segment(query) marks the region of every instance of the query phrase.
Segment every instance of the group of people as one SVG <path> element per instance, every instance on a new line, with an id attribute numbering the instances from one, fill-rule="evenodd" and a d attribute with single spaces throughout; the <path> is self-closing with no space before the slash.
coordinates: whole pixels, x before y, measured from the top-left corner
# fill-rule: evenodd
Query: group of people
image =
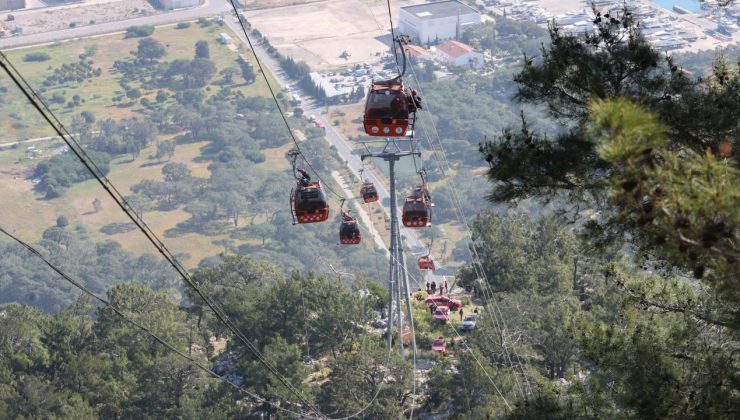
<path id="1" fill-rule="evenodd" d="M 438 289 L 439 291 L 439 295 L 442 295 L 444 293 L 449 293 L 448 284 L 446 280 L 445 279 L 444 283 L 440 283 L 438 287 L 435 281 L 430 282 L 426 282 L 426 292 L 429 294 L 434 294 Z"/>

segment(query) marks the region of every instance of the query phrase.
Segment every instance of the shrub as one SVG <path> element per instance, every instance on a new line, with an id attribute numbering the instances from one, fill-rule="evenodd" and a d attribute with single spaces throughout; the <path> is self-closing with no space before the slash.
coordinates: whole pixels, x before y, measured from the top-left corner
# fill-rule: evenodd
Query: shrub
<path id="1" fill-rule="evenodd" d="M 66 99 L 64 95 L 58 92 L 55 92 L 52 96 L 51 101 L 58 104 L 62 104 L 66 102 Z"/>
<path id="2" fill-rule="evenodd" d="M 48 54 L 39 52 L 40 53 L 30 53 L 25 55 L 23 59 L 24 61 L 29 62 L 41 62 L 46 61 L 51 59 L 51 58 Z"/>
<path id="3" fill-rule="evenodd" d="M 265 161 L 266 160 L 266 156 L 264 152 L 257 150 L 253 150 L 255 151 L 248 151 L 244 153 L 244 157 L 249 160 L 255 163 L 261 163 Z"/>
<path id="4" fill-rule="evenodd" d="M 146 37 L 152 35 L 155 29 L 154 26 L 148 25 L 138 25 L 134 26 L 128 27 L 125 34 L 125 38 L 140 37 Z"/>
<path id="5" fill-rule="evenodd" d="M 69 222 L 67 217 L 62 215 L 63 216 L 59 216 L 56 221 L 56 226 L 62 228 L 63 228 L 69 225 Z"/>
<path id="6" fill-rule="evenodd" d="M 159 103 L 165 102 L 168 98 L 168 96 L 166 92 L 162 90 L 157 91 L 156 100 Z"/>
<path id="7" fill-rule="evenodd" d="M 188 22 L 181 22 L 176 25 L 176 29 L 185 29 L 190 27 L 192 25 Z"/>

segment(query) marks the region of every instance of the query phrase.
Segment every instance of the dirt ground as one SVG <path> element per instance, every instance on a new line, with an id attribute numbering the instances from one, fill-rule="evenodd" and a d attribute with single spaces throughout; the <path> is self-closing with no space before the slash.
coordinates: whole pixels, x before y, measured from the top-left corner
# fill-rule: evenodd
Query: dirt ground
<path id="1" fill-rule="evenodd" d="M 19 26 L 23 28 L 23 34 L 39 33 L 68 28 L 72 22 L 78 27 L 96 23 L 102 23 L 158 13 L 147 0 L 89 0 L 85 2 L 57 7 L 21 11 L 14 13 L 16 20 L 2 23 L 12 30 Z"/>
<path id="2" fill-rule="evenodd" d="M 238 1 L 248 9 L 270 8 L 277 7 L 282 7 L 303 4 L 321 1 L 323 0 L 240 0 Z"/>
<path id="3" fill-rule="evenodd" d="M 349 66 L 358 63 L 373 63 L 379 61 L 382 53 L 388 51 L 389 31 L 390 26 L 386 2 L 379 0 L 325 0 L 302 5 L 247 12 L 247 16 L 252 25 L 269 38 L 270 42 L 283 54 L 292 57 L 298 61 L 305 61 L 313 70 L 323 70 Z M 391 0 L 394 24 L 397 22 L 398 8 L 423 2 L 423 0 Z M 338 57 L 346 50 L 351 55 L 346 59 Z"/>

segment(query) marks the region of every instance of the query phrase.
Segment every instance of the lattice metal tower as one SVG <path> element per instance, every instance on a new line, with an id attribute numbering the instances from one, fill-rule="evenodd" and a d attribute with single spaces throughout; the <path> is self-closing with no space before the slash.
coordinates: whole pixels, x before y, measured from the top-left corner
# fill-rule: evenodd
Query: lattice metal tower
<path id="1" fill-rule="evenodd" d="M 421 156 L 421 153 L 417 150 L 418 140 L 411 138 L 401 139 L 371 140 L 361 142 L 369 152 L 361 155 L 361 160 L 371 157 L 383 159 L 389 166 L 390 215 L 391 219 L 391 233 L 389 279 L 388 288 L 389 292 L 387 333 L 387 345 L 392 348 L 393 318 L 393 311 L 395 307 L 397 323 L 400 355 L 404 356 L 404 342 L 403 337 L 404 333 L 401 301 L 403 296 L 409 323 L 413 332 L 413 317 L 407 268 L 401 237 L 397 205 L 395 174 L 395 163 L 405 156 Z M 377 153 L 370 152 L 368 146 L 372 144 L 380 144 L 384 145 L 383 149 Z M 412 333 L 412 348 L 414 361 L 417 355 L 415 337 Z M 402 149 L 403 145 L 408 145 L 407 150 Z"/>

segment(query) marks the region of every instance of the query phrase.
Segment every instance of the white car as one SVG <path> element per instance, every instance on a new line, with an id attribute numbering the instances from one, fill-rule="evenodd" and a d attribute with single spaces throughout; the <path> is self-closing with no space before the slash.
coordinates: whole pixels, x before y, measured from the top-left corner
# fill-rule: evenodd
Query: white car
<path id="1" fill-rule="evenodd" d="M 475 314 L 468 315 L 464 320 L 460 328 L 462 330 L 471 330 L 475 329 L 477 321 L 477 319 L 481 316 L 478 314 L 473 313 Z"/>

